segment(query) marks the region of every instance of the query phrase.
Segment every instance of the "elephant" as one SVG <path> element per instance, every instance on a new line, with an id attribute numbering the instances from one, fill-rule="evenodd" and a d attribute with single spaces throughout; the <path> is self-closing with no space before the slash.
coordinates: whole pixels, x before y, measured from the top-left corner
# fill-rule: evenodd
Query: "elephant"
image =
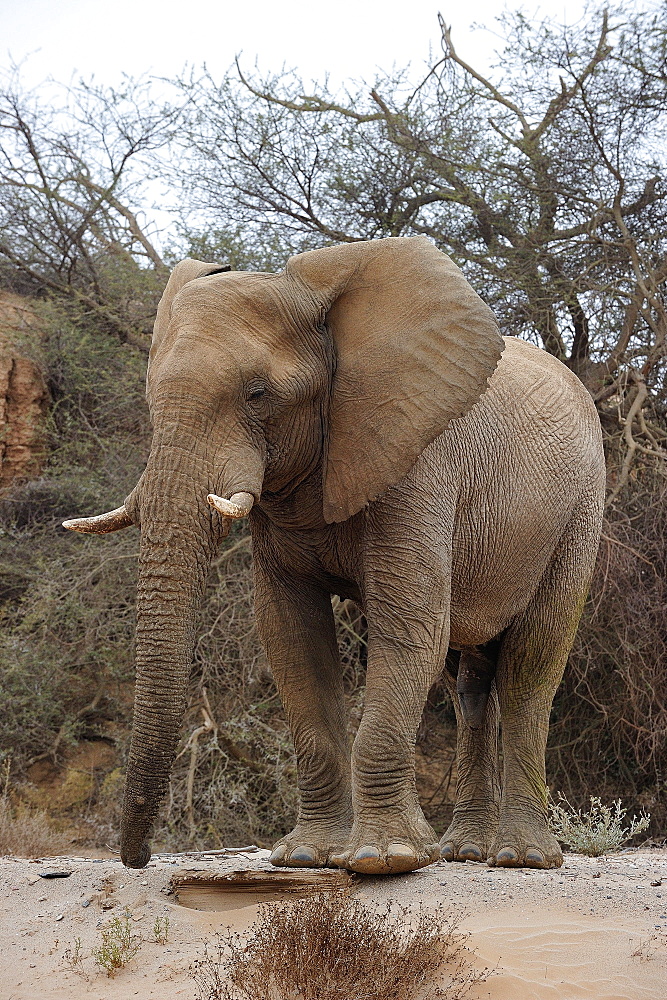
<path id="1" fill-rule="evenodd" d="M 545 753 L 550 711 L 587 595 L 601 530 L 605 469 L 599 420 L 590 395 L 563 362 L 524 340 L 501 336 L 494 315 L 450 258 L 422 235 L 353 242 L 296 253 L 280 273 L 242 272 L 188 258 L 175 266 L 159 303 L 149 359 L 146 390 L 154 434 L 145 470 L 123 506 L 106 514 L 63 522 L 71 530 L 101 533 L 137 524 L 141 532 L 137 597 L 135 708 L 121 823 L 121 856 L 126 867 L 141 868 L 151 859 L 149 838 L 175 757 L 195 639 L 195 622 L 211 560 L 234 518 L 248 517 L 252 536 L 257 626 L 286 714 L 296 754 L 299 807 L 296 827 L 275 845 L 270 861 L 284 867 L 334 866 L 369 875 L 412 871 L 442 858 L 508 867 L 552 868 L 562 864 L 561 849 L 548 828 Z M 420 806 L 415 783 L 415 737 L 429 690 L 441 675 L 450 689 L 457 720 L 457 795 L 451 824 L 439 842 Z M 350 746 L 331 595 L 357 602 L 369 623 L 364 715 Z"/>

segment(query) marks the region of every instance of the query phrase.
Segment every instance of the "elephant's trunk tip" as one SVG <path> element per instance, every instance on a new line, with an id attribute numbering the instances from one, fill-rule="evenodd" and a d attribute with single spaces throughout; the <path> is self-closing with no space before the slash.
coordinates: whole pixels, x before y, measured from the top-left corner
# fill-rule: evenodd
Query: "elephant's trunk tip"
<path id="1" fill-rule="evenodd" d="M 143 841 L 137 853 L 131 853 L 127 850 L 121 849 L 121 859 L 125 867 L 133 869 L 142 869 L 147 865 L 151 858 L 151 849 L 148 841 Z"/>
<path id="2" fill-rule="evenodd" d="M 252 494 L 245 492 L 239 492 L 232 495 L 229 500 L 225 499 L 214 494 L 208 494 L 207 499 L 208 503 L 222 515 L 229 518 L 242 518 L 248 515 L 254 503 L 255 498 Z"/>

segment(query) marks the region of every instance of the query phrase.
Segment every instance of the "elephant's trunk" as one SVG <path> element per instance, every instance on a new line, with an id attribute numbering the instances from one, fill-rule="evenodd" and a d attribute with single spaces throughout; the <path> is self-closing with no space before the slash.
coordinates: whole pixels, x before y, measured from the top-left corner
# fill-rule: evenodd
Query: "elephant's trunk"
<path id="1" fill-rule="evenodd" d="M 127 770 L 121 829 L 121 858 L 127 867 L 143 868 L 150 858 L 149 836 L 161 801 L 167 789 L 186 703 L 187 684 L 194 648 L 196 616 L 202 601 L 210 561 L 229 524 L 205 500 L 214 482 L 194 456 L 184 460 L 184 448 L 154 450 L 139 487 L 140 497 L 141 542 L 137 598 L 136 677 L 134 720 Z M 263 471 L 258 455 L 240 475 L 245 487 L 259 496 Z M 162 469 L 154 471 L 156 452 Z"/>
<path id="2" fill-rule="evenodd" d="M 121 830 L 121 858 L 128 867 L 144 867 L 150 857 L 148 839 L 158 808 L 167 788 L 185 707 L 187 683 L 193 653 L 195 617 L 200 605 L 213 548 L 212 531 L 197 518 L 180 511 L 177 524 L 172 525 L 155 515 L 147 517 L 142 510 L 142 533 L 137 601 L 136 662 L 136 685 L 133 729 L 127 771 Z"/>

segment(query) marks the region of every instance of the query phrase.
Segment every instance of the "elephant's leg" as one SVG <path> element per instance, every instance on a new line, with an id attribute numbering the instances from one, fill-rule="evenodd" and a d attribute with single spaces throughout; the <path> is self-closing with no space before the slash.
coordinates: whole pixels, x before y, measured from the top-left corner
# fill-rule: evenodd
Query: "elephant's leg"
<path id="1" fill-rule="evenodd" d="M 484 653 L 471 649 L 462 651 L 459 662 L 458 680 L 445 670 L 445 676 L 457 717 L 457 777 L 456 800 L 452 821 L 440 842 L 442 858 L 448 861 L 486 861 L 497 833 L 500 801 L 500 783 L 498 757 L 498 700 L 493 677 L 495 666 Z M 475 705 L 476 712 L 463 712 L 461 702 L 472 697 L 458 689 L 467 676 L 488 679 L 488 696 L 478 698 L 484 705 Z"/>
<path id="2" fill-rule="evenodd" d="M 390 606 L 388 600 L 401 572 L 395 562 L 382 589 L 382 600 L 376 601 L 372 593 L 366 595 L 366 613 L 369 624 L 368 659 L 364 712 L 352 751 L 352 775 L 354 824 L 346 850 L 331 859 L 338 865 L 361 873 L 378 874 L 414 870 L 439 859 L 440 851 L 435 834 L 423 814 L 416 791 L 414 754 L 417 730 L 429 688 L 441 670 L 448 643 L 449 623 L 449 587 L 432 584 L 430 597 L 415 607 L 415 594 L 412 590 L 412 606 Z"/>
<path id="3" fill-rule="evenodd" d="M 562 865 L 562 852 L 547 824 L 547 791 L 545 771 L 545 755 L 551 706 L 572 645 L 587 593 L 598 541 L 594 504 L 588 503 L 572 520 L 532 601 L 503 636 L 496 678 L 501 717 L 504 775 L 499 827 L 487 861 L 493 866 L 551 868 Z"/>
<path id="4" fill-rule="evenodd" d="M 342 678 L 330 595 L 309 587 L 295 588 L 277 583 L 256 566 L 256 615 L 265 650 L 283 703 L 296 751 L 300 802 L 297 826 L 274 846 L 271 861 L 277 865 L 297 867 L 325 866 L 329 863 L 330 856 L 348 842 L 352 820 L 350 777 L 350 756 Z"/>

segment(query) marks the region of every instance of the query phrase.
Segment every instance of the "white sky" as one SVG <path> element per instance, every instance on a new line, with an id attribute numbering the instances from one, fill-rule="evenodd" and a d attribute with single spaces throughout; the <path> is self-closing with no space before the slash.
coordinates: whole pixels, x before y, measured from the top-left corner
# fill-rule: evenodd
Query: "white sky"
<path id="1" fill-rule="evenodd" d="M 306 82 L 321 79 L 328 72 L 334 85 L 350 79 L 372 81 L 377 69 L 404 68 L 409 63 L 421 70 L 429 56 L 429 47 L 440 53 L 438 9 L 453 28 L 453 42 L 461 55 L 485 72 L 493 61 L 495 19 L 506 6 L 520 6 L 510 0 L 478 0 L 474 3 L 453 3 L 449 0 L 193 0 L 176 4 L 171 0 L 0 0 L 0 73 L 13 62 L 20 63 L 23 86 L 35 87 L 50 77 L 63 84 L 94 77 L 98 84 L 116 84 L 123 74 L 174 77 L 188 64 L 199 67 L 205 62 L 215 78 L 222 78 L 238 52 L 246 72 L 253 69 L 256 59 L 261 72 L 278 71 L 284 66 L 296 69 Z M 160 235 L 152 234 L 159 246 L 169 239 L 174 219 L 167 205 L 170 200 L 157 181 L 148 185 L 144 209 Z M 527 16 L 544 16 L 571 23 L 581 17 L 585 0 L 529 0 L 521 5 Z M 482 24 L 491 31 L 470 29 L 473 23 Z"/>
<path id="2" fill-rule="evenodd" d="M 468 30 L 473 21 L 494 28 L 494 19 L 506 5 L 504 0 L 478 0 L 474 3 L 452 3 L 445 0 L 221 0 L 192 0 L 176 4 L 171 0 L 0 0 L 0 66 L 26 59 L 22 76 L 31 86 L 50 76 L 64 83 L 94 75 L 98 83 L 116 83 L 122 73 L 172 76 L 187 63 L 199 66 L 205 61 L 215 76 L 222 76 L 236 53 L 243 51 L 242 64 L 250 70 L 257 57 L 261 70 L 277 70 L 284 64 L 299 71 L 306 79 L 320 79 L 328 70 L 334 81 L 372 79 L 376 68 L 390 69 L 392 65 L 421 64 L 428 57 L 429 43 L 439 52 L 438 9 L 454 28 L 453 40 L 461 54 L 481 68 L 490 65 L 494 42 L 485 32 Z M 559 21 L 576 19 L 583 9 L 583 0 L 536 0 L 522 4 L 526 15 L 543 14 Z"/>

